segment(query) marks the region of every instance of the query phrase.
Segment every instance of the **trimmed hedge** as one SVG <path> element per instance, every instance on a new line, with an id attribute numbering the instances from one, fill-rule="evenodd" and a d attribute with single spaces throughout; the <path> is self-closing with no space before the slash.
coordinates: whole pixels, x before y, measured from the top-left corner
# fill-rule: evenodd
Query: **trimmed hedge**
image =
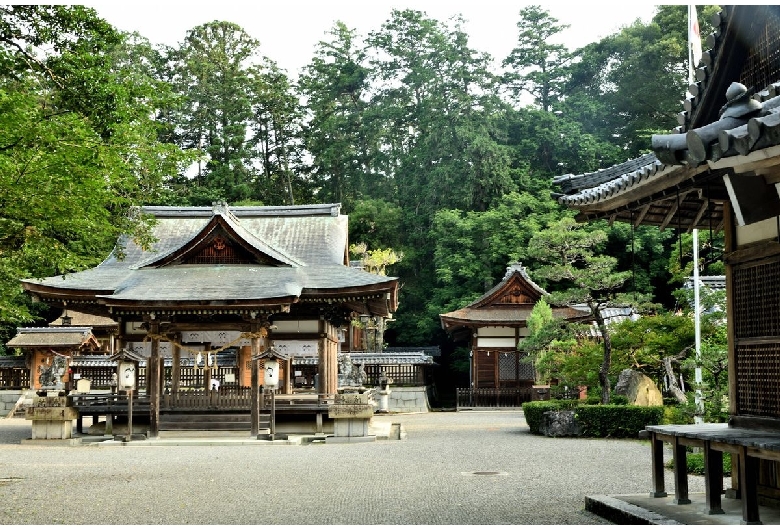
<path id="1" fill-rule="evenodd" d="M 662 406 L 649 407 L 645 406 L 623 405 L 583 405 L 576 408 L 576 414 L 583 436 L 598 438 L 612 437 L 617 438 L 637 438 L 640 431 L 645 429 L 646 425 L 656 425 L 661 424 L 664 414 L 664 410 Z"/>
<path id="2" fill-rule="evenodd" d="M 575 409 L 579 404 L 578 400 L 548 400 L 546 401 L 536 401 L 523 403 L 522 407 L 523 409 L 525 420 L 529 426 L 531 434 L 541 434 L 540 428 L 544 412 L 551 411 Z"/>
<path id="3" fill-rule="evenodd" d="M 637 438 L 640 430 L 644 430 L 647 425 L 661 425 L 664 414 L 664 408 L 659 406 L 655 407 L 648 407 L 628 405 L 585 405 L 578 401 L 569 401 L 551 400 L 523 403 L 523 408 L 525 419 L 532 434 L 541 434 L 540 429 L 544 412 L 551 411 L 575 409 L 582 436 L 598 438 Z"/>

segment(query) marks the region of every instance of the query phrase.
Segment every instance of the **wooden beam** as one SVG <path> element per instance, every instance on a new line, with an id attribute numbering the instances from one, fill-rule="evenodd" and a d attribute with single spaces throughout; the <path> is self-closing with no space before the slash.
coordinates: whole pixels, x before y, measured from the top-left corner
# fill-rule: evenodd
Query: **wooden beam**
<path id="1" fill-rule="evenodd" d="M 704 199 L 704 200 L 701 206 L 694 219 L 690 225 L 688 229 L 688 233 L 691 233 L 693 229 L 695 229 L 702 217 L 709 207 L 709 199 Z"/>
<path id="2" fill-rule="evenodd" d="M 662 222 L 659 227 L 659 230 L 663 231 L 667 226 L 677 212 L 678 208 L 678 202 L 676 198 L 671 201 L 671 206 L 667 214 Z M 682 197 L 679 199 L 681 200 L 684 198 Z"/>
<path id="3" fill-rule="evenodd" d="M 651 206 L 652 205 L 648 203 L 641 208 L 634 222 L 634 227 L 636 228 L 640 226 L 643 220 L 647 214 Z"/>

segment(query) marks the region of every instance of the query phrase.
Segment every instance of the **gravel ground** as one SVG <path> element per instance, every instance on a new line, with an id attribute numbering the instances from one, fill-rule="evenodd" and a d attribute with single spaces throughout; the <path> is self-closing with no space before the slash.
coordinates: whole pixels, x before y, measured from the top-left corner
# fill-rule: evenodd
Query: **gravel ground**
<path id="1" fill-rule="evenodd" d="M 645 494 L 650 491 L 651 479 L 649 443 L 641 441 L 550 438 L 530 435 L 521 411 L 493 412 L 439 412 L 385 416 L 381 420 L 401 423 L 408 436 L 404 440 L 349 444 L 314 444 L 295 446 L 45 446 L 20 442 L 32 435 L 29 421 L 0 418 L 0 525 L 107 524 L 345 524 L 352 525 L 517 524 L 604 524 L 608 522 L 584 511 L 585 494 Z M 702 478 L 690 476 L 690 492 L 703 491 Z M 666 473 L 667 491 L 674 491 L 671 473 Z"/>

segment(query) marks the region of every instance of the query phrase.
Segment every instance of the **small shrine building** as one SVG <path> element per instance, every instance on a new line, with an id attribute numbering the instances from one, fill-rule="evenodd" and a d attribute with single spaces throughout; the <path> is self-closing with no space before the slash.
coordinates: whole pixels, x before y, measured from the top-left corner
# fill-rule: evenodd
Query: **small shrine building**
<path id="1" fill-rule="evenodd" d="M 517 389 L 530 395 L 536 377 L 533 363 L 524 361 L 528 354 L 518 349 L 518 342 L 528 335 L 527 321 L 535 305 L 547 293 L 531 280 L 525 268 L 518 262 L 507 267 L 505 276 L 500 282 L 478 299 L 463 308 L 440 315 L 442 328 L 457 342 L 467 342 L 470 346 L 470 384 L 472 389 Z M 587 319 L 591 312 L 569 306 L 551 307 L 554 317 L 570 321 Z"/>

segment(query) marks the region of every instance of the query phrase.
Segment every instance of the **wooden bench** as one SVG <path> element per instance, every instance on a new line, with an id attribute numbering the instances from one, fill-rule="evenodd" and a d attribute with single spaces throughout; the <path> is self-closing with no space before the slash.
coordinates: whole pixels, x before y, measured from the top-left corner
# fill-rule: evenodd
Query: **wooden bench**
<path id="1" fill-rule="evenodd" d="M 739 495 L 742 503 L 742 518 L 745 523 L 760 523 L 758 504 L 759 459 L 780 461 L 780 431 L 767 428 L 757 428 L 749 423 L 732 420 L 730 424 L 659 425 L 646 427 L 651 442 L 652 480 L 653 488 L 650 495 L 656 497 L 666 497 L 664 475 L 663 442 L 671 443 L 674 463 L 675 504 L 689 504 L 686 447 L 698 447 L 703 450 L 705 473 L 705 490 L 707 514 L 722 514 L 721 497 L 723 490 L 723 453 L 728 451 L 737 462 Z"/>

